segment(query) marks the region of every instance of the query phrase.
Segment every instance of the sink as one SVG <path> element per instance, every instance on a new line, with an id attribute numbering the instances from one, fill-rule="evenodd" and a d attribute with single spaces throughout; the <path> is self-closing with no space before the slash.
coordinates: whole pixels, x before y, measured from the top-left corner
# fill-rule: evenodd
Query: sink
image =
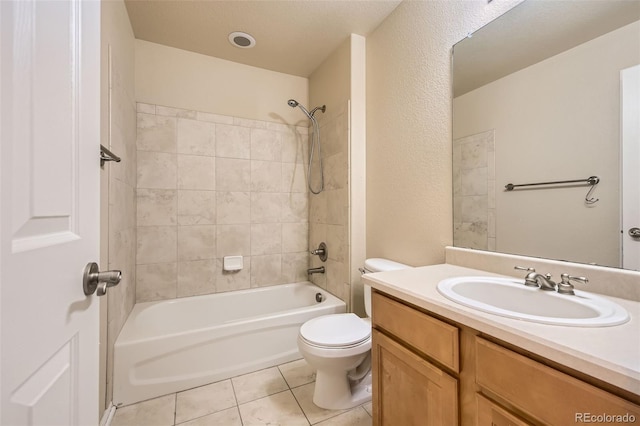
<path id="1" fill-rule="evenodd" d="M 627 322 L 629 318 L 628 312 L 621 306 L 609 300 L 587 292 L 575 290 L 575 295 L 565 295 L 552 291 L 545 291 L 538 288 L 525 286 L 523 280 L 512 278 L 488 277 L 457 277 L 440 281 L 436 289 L 445 297 L 455 302 L 484 312 L 531 322 L 566 326 L 589 327 L 614 326 Z"/>

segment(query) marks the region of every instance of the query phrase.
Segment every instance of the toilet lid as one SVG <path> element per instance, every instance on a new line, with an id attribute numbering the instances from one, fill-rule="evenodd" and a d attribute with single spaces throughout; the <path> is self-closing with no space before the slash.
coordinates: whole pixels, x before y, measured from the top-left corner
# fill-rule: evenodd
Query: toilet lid
<path id="1" fill-rule="evenodd" d="M 322 346 L 331 347 L 340 347 L 353 345 L 366 340 L 370 337 L 371 331 L 371 327 L 369 322 L 365 321 L 353 313 L 348 313 L 344 314 L 336 314 L 321 316 L 310 320 L 304 323 L 300 329 L 300 333 L 303 338 L 311 343 Z"/>

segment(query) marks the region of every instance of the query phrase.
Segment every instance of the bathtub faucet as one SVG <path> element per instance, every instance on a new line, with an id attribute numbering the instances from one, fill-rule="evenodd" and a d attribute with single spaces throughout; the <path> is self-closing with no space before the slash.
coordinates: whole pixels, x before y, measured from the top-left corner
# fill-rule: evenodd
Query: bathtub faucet
<path id="1" fill-rule="evenodd" d="M 325 267 L 323 266 L 320 267 L 312 268 L 307 269 L 308 276 L 316 273 L 320 273 L 324 274 L 325 272 Z"/>

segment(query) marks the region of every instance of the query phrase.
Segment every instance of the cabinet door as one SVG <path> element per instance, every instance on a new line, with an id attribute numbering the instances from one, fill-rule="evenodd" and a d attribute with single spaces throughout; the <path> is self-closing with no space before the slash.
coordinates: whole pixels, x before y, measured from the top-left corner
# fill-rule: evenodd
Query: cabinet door
<path id="1" fill-rule="evenodd" d="M 479 394 L 476 394 L 477 412 L 477 426 L 530 426 L 530 424 L 525 422 L 488 399 Z"/>
<path id="2" fill-rule="evenodd" d="M 429 426 L 458 425 L 457 380 L 447 374 L 408 349 L 374 329 L 372 333 L 373 341 L 372 347 L 373 367 L 373 394 L 374 426 L 412 425 Z"/>

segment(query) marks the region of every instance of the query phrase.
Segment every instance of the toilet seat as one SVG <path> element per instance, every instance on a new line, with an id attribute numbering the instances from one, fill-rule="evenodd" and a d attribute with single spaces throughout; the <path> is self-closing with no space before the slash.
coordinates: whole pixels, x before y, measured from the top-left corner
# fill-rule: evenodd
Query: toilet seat
<path id="1" fill-rule="evenodd" d="M 345 314 L 334 314 L 317 317 L 306 322 L 300 327 L 300 337 L 308 344 L 312 346 L 329 349 L 348 348 L 352 348 L 361 345 L 371 338 L 371 327 L 369 322 L 352 313 Z"/>

